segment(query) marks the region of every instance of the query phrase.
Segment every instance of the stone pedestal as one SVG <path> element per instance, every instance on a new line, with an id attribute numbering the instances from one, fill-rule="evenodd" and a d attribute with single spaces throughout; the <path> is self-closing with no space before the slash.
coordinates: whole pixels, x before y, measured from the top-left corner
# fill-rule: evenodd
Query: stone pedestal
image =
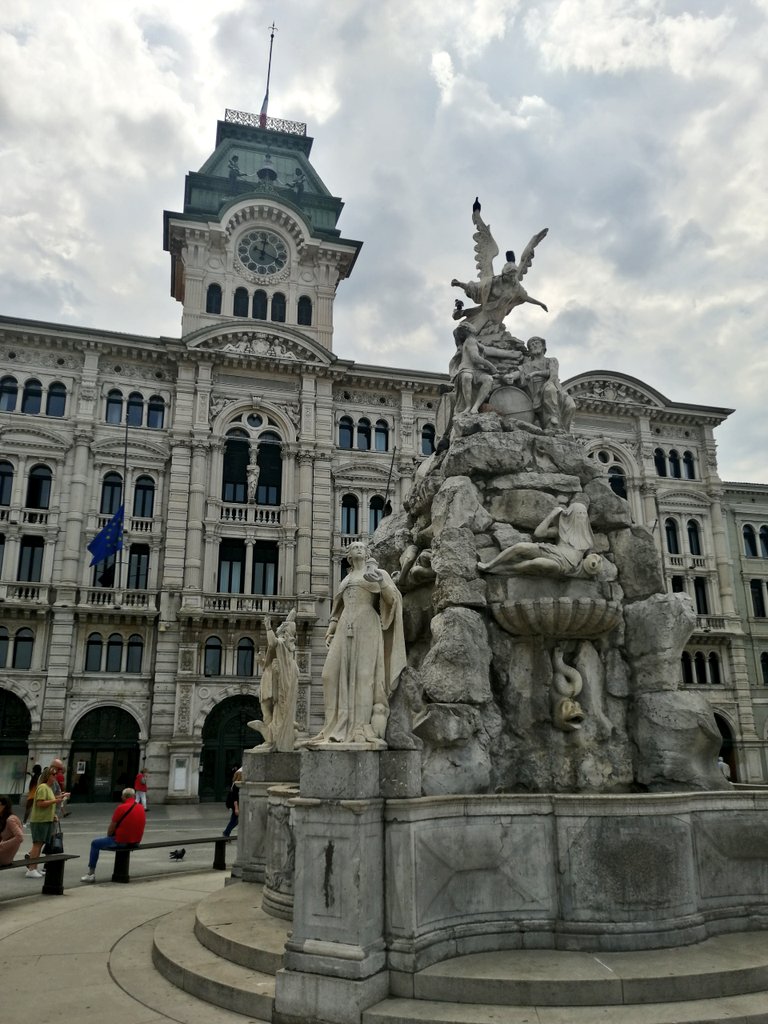
<path id="1" fill-rule="evenodd" d="M 302 751 L 300 796 L 291 801 L 296 849 L 295 899 L 292 935 L 286 945 L 285 968 L 276 975 L 275 1019 L 281 1021 L 317 1019 L 342 1024 L 357 1024 L 363 1010 L 386 996 L 389 985 L 384 937 L 384 848 L 383 801 L 380 797 L 380 752 L 343 750 Z"/>
<path id="2" fill-rule="evenodd" d="M 232 875 L 240 874 L 244 882 L 264 883 L 265 875 L 268 791 L 275 784 L 299 783 L 300 752 L 296 751 L 284 753 L 272 751 L 263 751 L 257 747 L 244 753 L 243 769 L 244 782 L 240 790 L 240 818 L 238 830 L 238 856 Z"/>
<path id="3" fill-rule="evenodd" d="M 279 785 L 269 787 L 267 798 L 265 882 L 262 896 L 262 909 L 271 915 L 286 920 L 291 920 L 293 916 L 295 864 L 295 845 L 292 821 L 292 803 L 299 793 L 298 787 L 289 785 Z"/>

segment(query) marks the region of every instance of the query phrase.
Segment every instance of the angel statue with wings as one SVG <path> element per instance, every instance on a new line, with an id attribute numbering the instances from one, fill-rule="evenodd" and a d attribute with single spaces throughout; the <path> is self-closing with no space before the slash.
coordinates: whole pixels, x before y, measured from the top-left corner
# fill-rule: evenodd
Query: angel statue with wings
<path id="1" fill-rule="evenodd" d="M 454 319 L 463 319 L 473 327 L 483 342 L 498 341 L 509 336 L 502 322 L 514 307 L 527 303 L 534 304 L 547 311 L 547 306 L 527 293 L 520 282 L 532 264 L 535 248 L 549 232 L 546 228 L 534 235 L 525 248 L 519 263 L 515 263 L 514 251 L 506 251 L 506 261 L 499 276 L 493 273 L 493 259 L 499 254 L 499 248 L 492 235 L 489 227 L 480 216 L 481 205 L 477 197 L 473 206 L 472 219 L 477 231 L 473 234 L 476 264 L 479 277 L 478 281 L 462 282 L 453 278 L 450 286 L 461 288 L 476 305 L 466 310 L 458 300 L 453 315 Z"/>

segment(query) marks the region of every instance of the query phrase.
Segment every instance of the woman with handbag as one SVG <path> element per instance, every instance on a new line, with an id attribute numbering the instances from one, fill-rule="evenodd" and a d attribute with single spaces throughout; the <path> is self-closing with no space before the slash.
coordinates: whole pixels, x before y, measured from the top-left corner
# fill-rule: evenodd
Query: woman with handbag
<path id="1" fill-rule="evenodd" d="M 64 793 L 56 796 L 50 783 L 52 772 L 52 768 L 45 768 L 41 774 L 34 796 L 34 800 L 29 820 L 33 843 L 29 854 L 28 859 L 33 860 L 39 856 L 44 843 L 48 842 L 52 834 L 57 808 L 70 793 Z M 36 865 L 32 864 L 25 873 L 26 878 L 43 878 L 43 873 Z"/>
<path id="2" fill-rule="evenodd" d="M 42 768 L 40 764 L 34 764 L 32 771 L 30 781 L 25 801 L 23 819 L 23 826 L 27 825 L 34 801 L 34 795 L 42 772 Z"/>
<path id="3" fill-rule="evenodd" d="M 0 796 L 0 867 L 11 864 L 23 840 L 23 830 L 21 821 L 12 811 L 11 800 L 5 796 Z"/>

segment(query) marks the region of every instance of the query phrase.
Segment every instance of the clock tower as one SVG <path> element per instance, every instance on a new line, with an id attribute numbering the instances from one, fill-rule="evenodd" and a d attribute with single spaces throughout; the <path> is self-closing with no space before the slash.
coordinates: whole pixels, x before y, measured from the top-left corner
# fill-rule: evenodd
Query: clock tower
<path id="1" fill-rule="evenodd" d="M 293 327 L 328 351 L 332 350 L 333 302 L 338 282 L 350 274 L 362 243 L 342 238 L 336 226 L 344 203 L 329 192 L 309 161 L 313 140 L 307 136 L 305 124 L 271 118 L 261 119 L 256 115 L 227 110 L 224 121 L 218 122 L 215 150 L 198 171 L 187 174 L 183 211 L 164 213 L 164 248 L 171 254 L 171 295 L 183 304 L 182 336 L 186 338 L 208 328 L 222 328 L 223 321 L 242 325 L 242 321 L 267 321 L 272 327 L 284 323 L 290 335 Z"/>

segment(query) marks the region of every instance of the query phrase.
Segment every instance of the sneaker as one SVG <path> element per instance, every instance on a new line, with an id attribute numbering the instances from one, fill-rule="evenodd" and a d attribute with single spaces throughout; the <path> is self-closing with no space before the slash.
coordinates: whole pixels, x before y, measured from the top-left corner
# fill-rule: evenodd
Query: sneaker
<path id="1" fill-rule="evenodd" d="M 88 873 L 81 877 L 81 881 L 85 883 L 94 883 L 96 879 L 95 877 L 95 873 Z"/>
<path id="2" fill-rule="evenodd" d="M 43 873 L 35 868 L 28 868 L 25 873 L 25 877 L 30 878 L 44 878 Z"/>

